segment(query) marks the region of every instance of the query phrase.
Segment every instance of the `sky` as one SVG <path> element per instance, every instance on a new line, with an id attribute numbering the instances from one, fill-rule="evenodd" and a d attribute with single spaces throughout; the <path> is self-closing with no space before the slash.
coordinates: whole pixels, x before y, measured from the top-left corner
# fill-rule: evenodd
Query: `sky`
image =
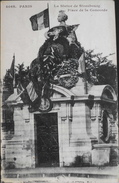
<path id="1" fill-rule="evenodd" d="M 114 5 L 114 1 L 110 0 L 94 0 L 90 1 L 84 0 L 79 0 L 77 1 L 2 1 L 1 14 L 1 61 L 1 65 L 2 78 L 5 74 L 6 70 L 10 68 L 12 61 L 14 53 L 15 55 L 15 65 L 19 64 L 24 63 L 25 66 L 29 66 L 32 61 L 37 57 L 38 51 L 40 47 L 45 41 L 44 33 L 50 29 L 48 28 L 37 31 L 33 31 L 31 25 L 29 18 L 34 15 L 44 10 L 49 6 L 49 10 L 50 28 L 59 24 L 57 20 L 58 12 L 63 9 L 68 16 L 68 19 L 66 23 L 69 25 L 76 24 L 80 24 L 76 32 L 77 37 L 79 42 L 80 42 L 82 47 L 86 50 L 93 49 L 95 53 L 102 53 L 103 56 L 106 56 L 113 52 L 115 54 L 108 59 L 112 59 L 115 65 L 117 61 L 116 56 L 116 43 L 115 18 Z"/>

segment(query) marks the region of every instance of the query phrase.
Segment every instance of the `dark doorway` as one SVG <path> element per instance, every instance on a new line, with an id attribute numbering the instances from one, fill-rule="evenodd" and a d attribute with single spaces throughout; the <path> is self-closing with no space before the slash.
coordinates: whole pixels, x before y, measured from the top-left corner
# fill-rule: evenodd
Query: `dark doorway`
<path id="1" fill-rule="evenodd" d="M 57 113 L 47 113 L 43 114 L 35 114 L 34 117 L 36 124 L 36 159 L 37 165 L 38 167 L 59 166 L 59 152 L 58 135 L 58 126 Z"/>

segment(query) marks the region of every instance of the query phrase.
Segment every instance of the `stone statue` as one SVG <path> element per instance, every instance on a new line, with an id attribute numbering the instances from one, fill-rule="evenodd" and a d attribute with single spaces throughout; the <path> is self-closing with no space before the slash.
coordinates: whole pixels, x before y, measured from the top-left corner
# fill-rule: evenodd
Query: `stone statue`
<path id="1" fill-rule="evenodd" d="M 67 35 L 65 35 L 65 36 L 69 42 L 69 44 L 76 42 L 77 40 L 76 36 L 75 31 L 76 30 L 78 26 L 75 27 L 71 29 L 71 26 L 70 26 L 66 24 L 66 19 L 67 21 L 68 17 L 62 9 L 61 11 L 60 9 L 59 14 L 57 18 L 58 22 L 60 23 L 59 26 L 64 26 L 65 27 L 67 31 Z M 49 31 L 45 33 L 45 34 L 46 39 L 49 39 L 51 35 L 52 37 L 53 33 Z"/>
<path id="2" fill-rule="evenodd" d="M 34 82 L 39 83 L 43 86 L 47 84 L 56 82 L 54 78 L 58 78 L 57 83 L 54 83 L 64 87 L 69 88 L 73 87 L 78 80 L 78 61 L 83 51 L 80 44 L 77 40 L 76 34 L 75 31 L 78 27 L 79 23 L 78 25 L 67 25 L 65 21 L 69 18 L 68 17 L 63 10 L 59 11 L 59 14 L 57 19 L 60 24 L 57 26 L 52 28 L 45 33 L 46 40 L 42 46 L 40 47 L 37 58 L 32 62 L 30 67 L 31 73 L 31 77 Z M 66 78 L 68 77 L 64 77 L 65 74 L 67 76 L 68 73 L 69 75 L 67 81 Z M 60 77 L 62 75 L 64 76 Z"/>

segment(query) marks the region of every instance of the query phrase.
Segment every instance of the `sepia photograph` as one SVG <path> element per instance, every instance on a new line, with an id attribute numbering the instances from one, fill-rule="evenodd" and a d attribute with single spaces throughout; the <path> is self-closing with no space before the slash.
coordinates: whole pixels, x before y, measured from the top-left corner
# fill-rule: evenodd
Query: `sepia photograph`
<path id="1" fill-rule="evenodd" d="M 117 60 L 116 23 L 115 8 L 115 1 L 111 0 L 78 0 L 73 1 L 69 0 L 55 1 L 50 0 L 46 1 L 19 1 L 1 1 L 1 82 L 0 80 L 1 88 L 1 182 L 4 183 L 118 183 L 119 179 L 118 173 L 119 169 L 119 160 L 118 131 L 119 127 L 118 118 L 118 101 Z"/>

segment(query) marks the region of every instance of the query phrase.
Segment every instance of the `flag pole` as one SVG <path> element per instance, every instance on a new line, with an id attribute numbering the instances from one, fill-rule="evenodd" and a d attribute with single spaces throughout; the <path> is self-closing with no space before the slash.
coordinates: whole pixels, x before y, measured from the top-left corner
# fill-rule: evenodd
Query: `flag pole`
<path id="1" fill-rule="evenodd" d="M 15 54 L 14 52 L 13 57 L 14 66 L 13 69 L 14 69 L 13 74 L 13 88 L 15 88 Z"/>
<path id="2" fill-rule="evenodd" d="M 50 22 L 49 9 L 49 3 L 47 3 L 48 12 L 48 16 L 49 28 L 50 30 Z"/>
<path id="3" fill-rule="evenodd" d="M 87 79 L 86 69 L 85 60 L 85 50 L 84 53 L 84 65 L 85 69 L 84 76 L 84 81 L 85 85 L 84 83 L 85 90 L 85 94 L 88 94 L 88 92 Z"/>

